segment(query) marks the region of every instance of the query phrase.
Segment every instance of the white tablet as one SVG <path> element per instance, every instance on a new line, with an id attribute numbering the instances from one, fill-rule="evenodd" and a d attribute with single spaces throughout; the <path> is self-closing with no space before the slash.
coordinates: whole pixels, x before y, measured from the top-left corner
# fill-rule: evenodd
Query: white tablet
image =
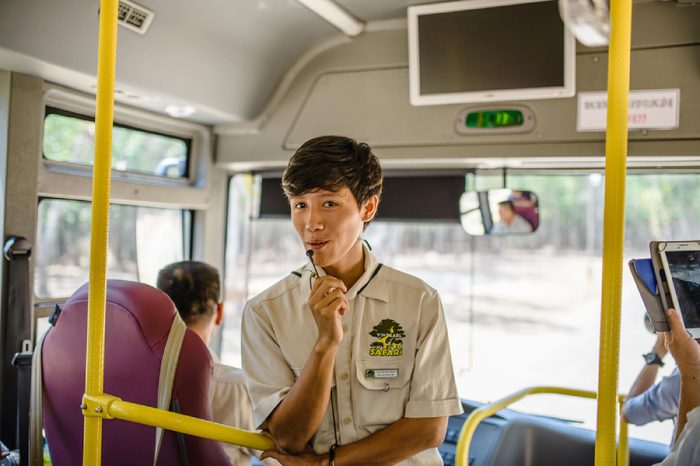
<path id="1" fill-rule="evenodd" d="M 669 288 L 674 308 L 680 312 L 688 332 L 695 338 L 700 338 L 700 241 L 692 241 L 690 242 L 673 242 L 659 243 L 659 253 L 666 276 L 672 284 Z"/>

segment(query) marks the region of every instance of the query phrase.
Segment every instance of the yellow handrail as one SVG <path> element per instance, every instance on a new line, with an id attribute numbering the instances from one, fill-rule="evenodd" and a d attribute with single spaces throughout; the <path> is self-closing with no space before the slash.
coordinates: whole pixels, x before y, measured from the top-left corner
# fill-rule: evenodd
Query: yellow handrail
<path id="1" fill-rule="evenodd" d="M 161 427 L 168 430 L 224 442 L 259 450 L 267 450 L 276 448 L 273 442 L 268 436 L 258 433 L 248 431 L 185 415 L 124 401 L 117 397 L 106 394 L 87 396 L 83 398 L 85 416 L 106 419 L 114 418 L 156 427 Z"/>
<path id="2" fill-rule="evenodd" d="M 615 407 L 618 382 L 622 276 L 627 140 L 630 63 L 630 44 L 632 7 L 631 0 L 616 0 L 611 2 L 611 33 L 608 63 L 608 93 L 606 145 L 602 288 L 601 310 L 597 422 L 595 466 L 608 466 L 614 462 L 617 411 Z"/>
<path id="3" fill-rule="evenodd" d="M 505 397 L 476 409 L 472 412 L 462 427 L 456 448 L 456 466 L 468 466 L 469 449 L 472 438 L 478 426 L 482 421 L 490 416 L 527 396 L 537 394 L 554 394 L 593 399 L 597 398 L 596 392 L 570 388 L 547 386 L 538 386 L 523 389 Z M 620 429 L 620 442 L 618 456 L 618 466 L 627 466 L 629 455 L 627 436 L 627 424 L 622 418 Z M 624 395 L 618 395 L 618 401 L 621 405 L 624 399 Z"/>
<path id="4" fill-rule="evenodd" d="M 104 338 L 106 291 L 106 273 L 112 144 L 112 136 L 116 58 L 118 0 L 101 0 L 100 7 L 96 109 L 95 120 L 95 137 L 92 194 L 92 211 L 88 308 L 85 395 L 100 395 L 103 391 L 104 377 Z M 97 417 L 84 416 L 83 465 L 99 466 L 101 462 L 102 430 L 102 419 Z"/>
<path id="5" fill-rule="evenodd" d="M 618 395 L 618 401 L 620 417 L 618 445 L 617 448 L 617 466 L 629 466 L 629 451 L 628 428 L 628 423 L 622 415 L 622 411 L 625 398 L 625 395 Z"/>

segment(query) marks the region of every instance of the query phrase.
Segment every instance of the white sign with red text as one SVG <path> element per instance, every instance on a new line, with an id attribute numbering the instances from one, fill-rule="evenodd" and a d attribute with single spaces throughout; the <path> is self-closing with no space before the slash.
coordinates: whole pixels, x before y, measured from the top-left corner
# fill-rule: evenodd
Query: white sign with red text
<path id="1" fill-rule="evenodd" d="M 671 129 L 679 127 L 680 89 L 661 89 L 659 90 L 644 90 L 630 91 L 629 95 L 628 124 L 629 129 Z M 578 96 L 577 119 L 577 131 L 581 132 L 590 131 L 605 131 L 607 116 L 607 92 L 579 92 Z"/>

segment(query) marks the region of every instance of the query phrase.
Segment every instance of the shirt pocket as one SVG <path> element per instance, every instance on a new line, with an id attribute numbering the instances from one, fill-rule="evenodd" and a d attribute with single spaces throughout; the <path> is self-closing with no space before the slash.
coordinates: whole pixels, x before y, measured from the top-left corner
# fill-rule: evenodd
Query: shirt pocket
<path id="1" fill-rule="evenodd" d="M 383 361 L 357 361 L 355 375 L 356 383 L 353 395 L 353 413 L 358 427 L 383 426 L 390 424 L 404 417 L 405 407 L 408 401 L 410 390 L 410 384 L 413 368 L 413 363 L 402 361 L 381 360 Z"/>

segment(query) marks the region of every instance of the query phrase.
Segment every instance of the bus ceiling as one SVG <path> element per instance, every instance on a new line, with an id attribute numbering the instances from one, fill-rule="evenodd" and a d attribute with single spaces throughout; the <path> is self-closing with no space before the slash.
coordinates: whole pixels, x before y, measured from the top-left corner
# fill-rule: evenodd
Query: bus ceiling
<path id="1" fill-rule="evenodd" d="M 123 27 L 118 34 L 118 69 L 116 99 L 119 105 L 140 108 L 207 125 L 216 135 L 216 165 L 230 171 L 283 166 L 292 151 L 308 138 L 321 134 L 347 134 L 371 144 L 388 168 L 422 167 L 428 159 L 431 166 L 479 168 L 579 167 L 602 168 L 604 130 L 579 127 L 580 94 L 606 91 L 607 47 L 575 46 L 575 97 L 501 102 L 494 106 L 479 104 L 453 104 L 414 106 L 409 102 L 409 54 L 406 7 L 428 2 L 405 0 L 362 1 L 336 0 L 337 5 L 364 26 L 353 38 L 296 0 L 262 0 L 225 5 L 211 0 L 189 3 L 158 0 L 143 0 L 137 4 L 154 14 L 145 35 Z M 700 8 L 679 2 L 650 1 L 634 2 L 631 90 L 670 90 L 678 92 L 678 125 L 664 129 L 630 129 L 630 166 L 689 166 L 689 157 L 700 158 L 700 98 L 700 81 L 686 78 L 697 74 L 700 47 Z M 33 2 L 0 2 L 0 69 L 29 74 L 89 95 L 95 93 L 96 46 L 98 5 L 69 0 L 38 5 Z M 494 131 L 463 131 L 470 114 L 506 107 L 530 116 L 523 127 Z M 649 73 L 664 68 L 669 73 Z"/>

